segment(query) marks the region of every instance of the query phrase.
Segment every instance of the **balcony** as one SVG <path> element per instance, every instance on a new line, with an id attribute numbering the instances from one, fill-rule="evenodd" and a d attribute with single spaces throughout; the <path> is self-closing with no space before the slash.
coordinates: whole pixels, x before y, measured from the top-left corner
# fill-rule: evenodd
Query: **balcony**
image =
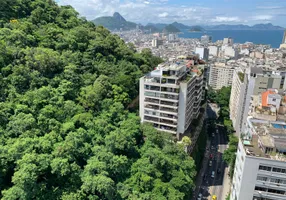
<path id="1" fill-rule="evenodd" d="M 146 82 L 144 83 L 150 83 L 153 84 L 151 83 L 160 84 L 160 78 L 158 77 L 145 77 L 144 81 Z"/>
<path id="2" fill-rule="evenodd" d="M 160 97 L 165 99 L 174 100 L 179 100 L 179 96 L 172 95 L 166 94 L 161 94 Z"/>
<path id="3" fill-rule="evenodd" d="M 157 130 L 167 132 L 174 134 L 176 134 L 177 129 L 175 128 L 162 125 L 158 126 L 160 127 L 155 127 Z"/>
<path id="4" fill-rule="evenodd" d="M 145 104 L 145 107 L 146 109 L 159 110 L 159 106 L 152 105 L 148 104 Z"/>
<path id="5" fill-rule="evenodd" d="M 161 107 L 160 106 L 160 111 L 163 111 L 175 113 L 176 113 L 177 115 L 178 109 L 173 108 Z"/>
<path id="6" fill-rule="evenodd" d="M 145 85 L 144 88 L 145 90 L 154 91 L 160 91 L 160 87 L 158 86 L 149 85 Z"/>
<path id="7" fill-rule="evenodd" d="M 147 116 L 144 116 L 144 121 L 150 122 L 153 123 L 153 122 L 158 123 L 159 122 L 159 118 Z"/>
<path id="8" fill-rule="evenodd" d="M 174 115 L 162 113 L 160 113 L 160 117 L 166 118 L 169 119 L 173 121 L 177 121 L 178 117 Z"/>
<path id="9" fill-rule="evenodd" d="M 159 104 L 159 100 L 158 99 L 146 98 L 145 97 L 145 102 L 157 104 Z"/>
<path id="10" fill-rule="evenodd" d="M 171 102 L 162 100 L 160 103 L 162 105 L 164 105 L 174 107 L 178 107 L 178 103 Z"/>
<path id="11" fill-rule="evenodd" d="M 177 122 L 170 120 L 164 119 L 160 119 L 160 121 L 158 121 L 162 124 L 165 124 L 171 126 L 177 126 Z"/>
<path id="12" fill-rule="evenodd" d="M 174 93 L 179 94 L 179 88 L 172 88 L 162 87 L 161 89 L 161 93 L 162 92 Z"/>

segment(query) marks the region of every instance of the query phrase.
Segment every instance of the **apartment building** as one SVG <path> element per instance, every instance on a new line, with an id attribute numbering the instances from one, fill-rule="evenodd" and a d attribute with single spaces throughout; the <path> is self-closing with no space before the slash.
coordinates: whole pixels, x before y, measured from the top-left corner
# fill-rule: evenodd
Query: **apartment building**
<path id="1" fill-rule="evenodd" d="M 285 29 L 282 42 L 280 46 L 281 50 L 282 48 L 286 49 L 286 31 Z"/>
<path id="2" fill-rule="evenodd" d="M 205 47 L 196 47 L 195 49 L 195 53 L 199 55 L 199 58 L 203 60 L 208 61 L 209 55 L 209 49 Z"/>
<path id="3" fill-rule="evenodd" d="M 230 102 L 230 117 L 234 125 L 237 135 L 240 135 L 241 132 L 244 132 L 246 124 L 246 120 L 249 114 L 250 106 L 253 99 L 255 95 L 259 95 L 264 92 L 268 89 L 272 88 L 276 88 L 279 90 L 285 90 L 286 88 L 285 76 L 285 72 L 276 72 L 266 71 L 262 68 L 256 67 L 252 67 L 245 71 L 244 81 L 240 83 L 239 76 L 233 75 L 233 81 Z M 240 106 L 237 106 L 236 101 L 238 101 Z"/>
<path id="4" fill-rule="evenodd" d="M 233 180 L 231 188 L 231 200 L 286 200 L 286 158 L 285 154 L 286 150 L 286 125 L 285 121 L 279 121 L 271 122 L 267 120 L 255 119 L 252 117 L 248 117 L 246 131 L 239 142 L 236 159 Z"/>
<path id="5" fill-rule="evenodd" d="M 201 43 L 204 45 L 209 45 L 207 44 L 212 42 L 212 37 L 208 35 L 205 35 L 201 36 Z"/>
<path id="6" fill-rule="evenodd" d="M 200 104 L 203 98 L 204 82 L 204 77 L 203 73 L 204 65 L 190 66 L 188 62 L 193 62 L 186 60 L 177 60 L 177 61 L 160 64 L 156 69 L 142 77 L 140 80 L 140 112 L 141 122 L 148 122 L 153 124 L 156 129 L 174 134 L 183 134 L 187 129 L 193 120 L 199 116 Z"/>
<path id="7" fill-rule="evenodd" d="M 219 54 L 219 47 L 217 46 L 210 46 L 208 47 L 209 51 L 209 55 L 217 57 Z"/>
<path id="8" fill-rule="evenodd" d="M 244 104 L 245 96 L 244 96 L 246 93 L 247 79 L 246 75 L 243 70 L 240 67 L 236 68 L 233 74 L 233 79 L 231 91 L 230 102 L 229 106 L 230 110 L 230 118 L 232 121 L 234 129 L 239 133 L 241 131 L 240 129 L 242 126 L 243 121 L 242 123 L 243 118 L 241 116 L 243 115 L 244 109 Z"/>
<path id="9" fill-rule="evenodd" d="M 234 66 L 227 65 L 224 63 L 215 63 L 210 65 L 209 74 L 209 79 L 208 83 L 213 89 L 218 90 L 225 86 L 225 87 L 230 86 L 232 85 L 233 77 L 233 75 L 235 68 Z"/>

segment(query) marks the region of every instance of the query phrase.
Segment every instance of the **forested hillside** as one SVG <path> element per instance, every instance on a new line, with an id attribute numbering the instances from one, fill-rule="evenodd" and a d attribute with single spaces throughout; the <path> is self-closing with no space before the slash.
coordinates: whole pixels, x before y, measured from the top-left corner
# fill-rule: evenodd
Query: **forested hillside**
<path id="1" fill-rule="evenodd" d="M 117 36 L 113 35 L 106 29 L 80 18 L 75 10 L 69 6 L 58 6 L 53 0 L 1 0 L 0 7 L 0 191 L 0 198 L 4 200 L 31 200 L 36 199 L 51 200 L 62 199 L 67 200 L 128 199 L 132 200 L 185 199 L 190 193 L 195 173 L 193 160 L 184 153 L 183 148 L 173 143 L 169 135 L 159 133 L 148 125 L 141 125 L 137 115 L 128 111 L 127 106 L 138 94 L 138 78 L 162 61 L 153 56 L 149 50 L 144 50 L 141 54 L 134 52 L 132 46 L 128 46 Z"/>

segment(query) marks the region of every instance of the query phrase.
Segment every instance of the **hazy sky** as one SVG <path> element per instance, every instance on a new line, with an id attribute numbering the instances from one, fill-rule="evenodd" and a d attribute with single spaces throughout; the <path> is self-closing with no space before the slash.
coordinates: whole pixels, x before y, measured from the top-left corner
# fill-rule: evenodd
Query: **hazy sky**
<path id="1" fill-rule="evenodd" d="M 169 23 L 176 21 L 190 25 L 195 24 L 237 24 L 241 23 L 250 25 L 260 23 L 268 23 L 268 22 L 285 27 L 286 27 L 286 0 L 56 0 L 61 5 L 71 5 L 83 16 L 90 20 L 100 16 L 109 16 L 118 11 L 126 20 L 144 24 L 149 22 L 160 23 L 160 22 Z"/>

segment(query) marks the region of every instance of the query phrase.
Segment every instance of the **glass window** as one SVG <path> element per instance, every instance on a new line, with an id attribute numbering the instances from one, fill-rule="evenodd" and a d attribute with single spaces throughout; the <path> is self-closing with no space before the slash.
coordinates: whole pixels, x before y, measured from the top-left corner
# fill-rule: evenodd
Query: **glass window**
<path id="1" fill-rule="evenodd" d="M 257 179 L 257 180 L 261 181 L 265 181 L 263 182 L 267 181 L 267 177 L 258 176 Z"/>
<path id="2" fill-rule="evenodd" d="M 271 171 L 271 167 L 260 165 L 259 166 L 259 170 L 267 171 Z"/>

